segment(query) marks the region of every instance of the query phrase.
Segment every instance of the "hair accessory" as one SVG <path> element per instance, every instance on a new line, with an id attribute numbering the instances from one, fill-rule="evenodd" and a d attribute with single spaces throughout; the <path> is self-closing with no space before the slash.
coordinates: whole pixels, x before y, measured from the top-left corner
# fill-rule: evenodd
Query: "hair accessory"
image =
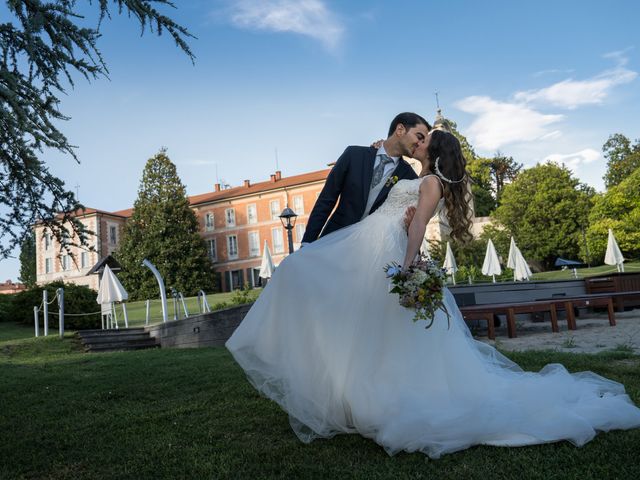
<path id="1" fill-rule="evenodd" d="M 459 183 L 463 181 L 465 176 L 458 180 L 452 180 L 448 178 L 443 175 L 439 168 L 439 163 L 440 157 L 437 157 L 435 163 L 435 170 L 437 175 L 443 180 L 449 183 L 453 184 L 455 183 Z"/>

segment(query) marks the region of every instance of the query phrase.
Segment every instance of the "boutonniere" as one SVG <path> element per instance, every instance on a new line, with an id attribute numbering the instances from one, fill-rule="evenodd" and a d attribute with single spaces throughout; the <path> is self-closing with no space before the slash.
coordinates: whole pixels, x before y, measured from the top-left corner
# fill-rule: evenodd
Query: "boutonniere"
<path id="1" fill-rule="evenodd" d="M 394 185 L 398 182 L 398 176 L 396 176 L 394 175 L 388 179 L 385 185 L 386 188 L 388 188 Z"/>

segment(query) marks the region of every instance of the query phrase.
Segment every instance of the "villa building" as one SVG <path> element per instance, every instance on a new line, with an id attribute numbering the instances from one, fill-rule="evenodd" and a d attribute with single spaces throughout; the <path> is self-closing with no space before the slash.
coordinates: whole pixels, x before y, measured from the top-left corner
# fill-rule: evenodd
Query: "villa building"
<path id="1" fill-rule="evenodd" d="M 189 201 L 198 219 L 201 233 L 214 266 L 217 287 L 221 291 L 230 291 L 246 284 L 257 286 L 261 282 L 258 276 L 265 243 L 268 245 L 275 265 L 279 264 L 288 253 L 288 239 L 279 217 L 285 207 L 291 208 L 298 215 L 292 232 L 294 249 L 299 248 L 310 213 L 331 169 L 325 169 L 284 178 L 278 170 L 266 181 L 253 184 L 248 179 L 240 186 L 222 189 L 220 184 L 215 184 L 213 191 L 189 197 Z M 132 209 L 113 212 L 91 209 L 87 209 L 78 213 L 77 218 L 91 231 L 96 233 L 90 241 L 90 249 L 72 247 L 73 257 L 61 251 L 58 242 L 40 226 L 36 225 L 37 282 L 41 284 L 60 279 L 98 289 L 98 274 L 86 275 L 101 258 L 113 253 L 118 247 L 125 223 L 132 213 Z M 449 227 L 438 218 L 429 223 L 425 237 L 429 239 L 439 239 L 446 235 Z M 417 161 L 410 160 L 414 169 L 419 171 L 420 166 Z"/>

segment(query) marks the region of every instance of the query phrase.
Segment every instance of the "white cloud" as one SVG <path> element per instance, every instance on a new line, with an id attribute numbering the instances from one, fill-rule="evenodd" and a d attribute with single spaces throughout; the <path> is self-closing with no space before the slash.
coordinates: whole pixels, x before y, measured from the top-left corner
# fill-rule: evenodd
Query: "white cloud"
<path id="1" fill-rule="evenodd" d="M 329 10 L 321 0 L 235 0 L 231 7 L 231 20 L 234 25 L 242 28 L 276 32 L 289 32 L 308 36 L 319 41 L 329 50 L 335 50 L 341 42 L 344 32 L 344 28 L 333 13 Z"/>
<path id="2" fill-rule="evenodd" d="M 475 119 L 469 127 L 468 132 L 472 142 L 478 148 L 490 151 L 498 149 L 507 144 L 517 142 L 538 140 L 545 136 L 559 136 L 559 131 L 550 132 L 546 127 L 563 119 L 563 115 L 546 115 L 536 111 L 521 103 L 499 102 L 485 96 L 470 96 L 457 102 L 456 107 L 465 112 L 476 115 Z"/>
<path id="3" fill-rule="evenodd" d="M 516 92 L 514 99 L 519 102 L 546 104 L 569 109 L 574 109 L 583 105 L 601 104 L 609 95 L 614 86 L 632 82 L 637 76 L 637 72 L 624 68 L 628 61 L 623 51 L 607 53 L 604 58 L 613 58 L 617 64 L 613 69 L 607 70 L 589 79 L 581 80 L 567 79 L 541 89 Z"/>
<path id="4" fill-rule="evenodd" d="M 536 72 L 532 75 L 535 77 L 546 76 L 544 75 L 559 74 L 559 73 L 566 74 L 573 73 L 573 69 L 563 69 L 565 70 L 557 69 L 547 69 L 549 70 L 544 70 Z"/>
<path id="5" fill-rule="evenodd" d="M 601 159 L 602 159 L 601 153 L 595 149 L 587 148 L 574 153 L 562 154 L 557 153 L 548 155 L 545 159 L 545 161 L 551 161 L 564 164 L 569 168 L 574 171 L 583 165 L 589 164 Z"/>

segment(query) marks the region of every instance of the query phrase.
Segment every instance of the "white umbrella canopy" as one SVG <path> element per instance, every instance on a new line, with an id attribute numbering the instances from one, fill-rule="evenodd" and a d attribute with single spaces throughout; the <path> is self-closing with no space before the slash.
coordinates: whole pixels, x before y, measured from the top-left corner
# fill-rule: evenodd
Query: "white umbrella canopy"
<path id="1" fill-rule="evenodd" d="M 616 240 L 613 234 L 612 229 L 609 229 L 608 234 L 608 239 L 607 248 L 605 256 L 605 263 L 609 265 L 616 265 L 619 271 L 624 272 L 624 264 L 623 266 L 624 259 Z"/>
<path id="2" fill-rule="evenodd" d="M 452 276 L 452 281 L 455 286 L 455 274 L 458 269 L 452 250 L 450 246 L 450 242 L 447 241 L 446 248 L 446 253 L 443 266 L 447 273 Z"/>
<path id="3" fill-rule="evenodd" d="M 514 281 L 527 280 L 533 275 L 526 261 L 519 248 L 515 247 L 514 260 Z"/>
<path id="4" fill-rule="evenodd" d="M 514 269 L 515 269 L 516 264 L 515 263 L 515 256 L 517 247 L 513 236 L 511 236 L 510 246 L 508 256 L 507 264 L 507 268 Z"/>
<path id="5" fill-rule="evenodd" d="M 265 240 L 263 249 L 263 253 L 262 260 L 260 268 L 259 277 L 267 279 L 273 275 L 275 268 L 268 245 L 266 240 Z"/>
<path id="6" fill-rule="evenodd" d="M 118 279 L 108 265 L 105 265 L 104 270 L 99 288 L 97 299 L 97 304 L 109 304 L 113 302 L 121 302 L 128 299 L 128 294 Z"/>
<path id="7" fill-rule="evenodd" d="M 495 284 L 495 275 L 500 275 L 502 271 L 497 253 L 494 245 L 491 239 L 489 239 L 486 252 L 485 257 L 482 268 L 482 274 L 493 277 L 493 281 Z"/>

